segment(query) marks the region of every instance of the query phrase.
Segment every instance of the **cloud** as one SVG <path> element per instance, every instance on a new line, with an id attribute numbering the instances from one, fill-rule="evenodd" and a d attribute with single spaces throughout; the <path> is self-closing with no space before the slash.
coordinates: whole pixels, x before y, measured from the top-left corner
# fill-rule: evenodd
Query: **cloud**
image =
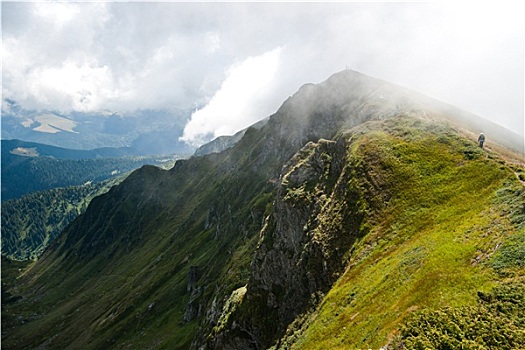
<path id="1" fill-rule="evenodd" d="M 67 111 L 88 110 L 134 111 L 138 109 L 197 110 L 185 136 L 196 140 L 204 134 L 217 135 L 252 123 L 254 114 L 265 118 L 304 83 L 317 83 L 348 66 L 363 73 L 406 86 L 489 118 L 514 130 L 523 131 L 523 57 L 524 27 L 519 6 L 508 3 L 465 5 L 461 3 L 362 3 L 342 2 L 320 3 L 284 3 L 92 2 L 58 3 L 2 2 L 2 31 L 3 97 L 17 101 L 23 108 Z M 229 113 L 243 120 L 234 122 L 227 115 L 217 118 L 220 100 L 227 101 L 226 83 L 236 66 L 241 66 L 246 57 L 257 58 L 281 46 L 278 56 L 278 70 L 266 91 L 245 97 L 253 101 L 243 108 L 250 113 Z M 220 132 L 218 124 L 222 119 L 227 125 Z M 241 89 L 235 103 L 241 105 Z M 200 135 L 195 125 L 202 125 Z"/>
<path id="2" fill-rule="evenodd" d="M 67 3 L 35 3 L 31 4 L 3 3 L 3 18 L 10 18 L 12 14 L 14 19 L 7 20 L 3 29 L 3 56 L 2 89 L 3 97 L 13 99 L 28 109 L 49 109 L 69 112 L 73 110 L 85 111 L 101 108 L 107 100 L 116 95 L 109 90 L 113 84 L 111 71 L 109 66 L 98 61 L 96 53 L 97 32 L 111 18 L 104 3 L 86 5 Z"/>
<path id="3" fill-rule="evenodd" d="M 111 74 L 107 66 L 102 66 L 95 61 L 90 63 L 84 63 L 80 65 L 76 62 L 66 61 L 59 67 L 52 67 L 36 68 L 28 77 L 31 84 L 28 86 L 30 95 L 35 97 L 38 101 L 53 106 L 69 106 L 74 110 L 83 112 L 103 109 L 105 101 L 112 98 L 116 94 L 116 90 L 111 86 L 113 82 Z"/>
<path id="4" fill-rule="evenodd" d="M 62 27 L 66 23 L 72 20 L 79 14 L 80 10 L 77 5 L 70 3 L 36 3 L 34 14 L 42 18 L 50 24 L 58 27 Z"/>
<path id="5" fill-rule="evenodd" d="M 268 115 L 274 106 L 268 105 L 268 94 L 279 66 L 279 57 L 283 48 L 278 48 L 255 57 L 249 57 L 242 62 L 231 66 L 227 72 L 226 77 L 221 86 L 206 106 L 194 112 L 184 129 L 183 135 L 180 139 L 192 145 L 197 146 L 218 136 L 225 135 L 230 135 L 241 129 L 245 128 Z"/>

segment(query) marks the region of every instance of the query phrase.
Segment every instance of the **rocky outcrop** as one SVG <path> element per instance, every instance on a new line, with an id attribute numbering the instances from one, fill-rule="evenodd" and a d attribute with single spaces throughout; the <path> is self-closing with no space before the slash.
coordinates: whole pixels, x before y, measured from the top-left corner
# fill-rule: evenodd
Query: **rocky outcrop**
<path id="1" fill-rule="evenodd" d="M 186 323 L 200 316 L 202 312 L 202 305 L 200 302 L 200 297 L 202 294 L 202 286 L 197 286 L 197 282 L 201 276 L 202 272 L 199 266 L 190 266 L 188 277 L 188 281 L 187 290 L 190 295 L 190 299 L 187 305 L 183 318 L 184 322 Z"/>
<path id="2" fill-rule="evenodd" d="M 287 100 L 260 131 L 249 130 L 234 149 L 244 149 L 253 144 L 257 145 L 246 157 L 252 161 L 254 171 L 268 168 L 266 164 L 285 164 L 281 170 L 267 175 L 278 186 L 272 212 L 265 220 L 251 265 L 251 273 L 245 296 L 229 319 L 236 319 L 235 324 L 226 322 L 219 328 L 215 327 L 222 312 L 215 313 L 215 318 L 204 318 L 200 343 L 204 349 L 264 349 L 276 342 L 292 321 L 311 306 L 316 304 L 337 278 L 343 268 L 353 242 L 362 234 L 367 210 L 369 193 L 362 165 L 352 160 L 348 152 L 352 137 L 342 132 L 368 121 L 380 121 L 398 115 L 400 110 L 416 110 L 420 108 L 413 96 L 395 86 L 353 71 L 347 70 L 332 76 L 320 85 L 306 84 Z M 217 292 L 214 297 L 214 307 L 221 310 L 228 298 Z"/>
<path id="3" fill-rule="evenodd" d="M 366 221 L 373 219 L 366 214 L 371 212 L 373 190 L 367 170 L 363 165 L 353 159 L 349 152 L 351 145 L 347 134 L 336 141 L 320 140 L 316 143 L 311 142 L 306 145 L 284 166 L 277 193 L 272 214 L 268 216 L 260 235 L 260 240 L 251 265 L 251 274 L 246 293 L 232 317 L 236 321 L 224 325 L 212 336 L 213 342 L 207 344 L 207 348 L 232 349 L 266 349 L 280 339 L 289 324 L 301 314 L 317 304 L 344 270 L 353 242 L 367 232 Z"/>

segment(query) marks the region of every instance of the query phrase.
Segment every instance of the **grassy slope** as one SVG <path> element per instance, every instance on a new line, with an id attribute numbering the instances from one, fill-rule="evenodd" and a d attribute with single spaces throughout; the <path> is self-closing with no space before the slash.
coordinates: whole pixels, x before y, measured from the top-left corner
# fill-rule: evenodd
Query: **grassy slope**
<path id="1" fill-rule="evenodd" d="M 185 323 L 182 319 L 191 296 L 187 289 L 190 266 L 199 266 L 202 275 L 196 284 L 203 289 L 196 303 L 208 300 L 217 288 L 225 289 L 227 294 L 247 282 L 249 265 L 264 211 L 271 196 L 272 186 L 267 185 L 259 169 L 254 169 L 249 162 L 240 162 L 248 167 L 233 176 L 230 172 L 232 165 L 240 164 L 239 157 L 250 157 L 241 151 L 184 161 L 172 171 L 164 171 L 151 167 L 145 167 L 131 175 L 126 181 L 103 196 L 95 198 L 85 214 L 78 219 L 53 243 L 53 247 L 19 280 L 15 294 L 25 296 L 22 302 L 4 306 L 3 313 L 17 315 L 18 319 L 4 326 L 6 336 L 1 341 L 12 349 L 36 347 L 43 344 L 55 348 L 105 349 L 111 347 L 188 349 L 198 327 L 197 318 Z M 204 224 L 211 212 L 210 227 Z M 253 143 L 248 137 L 244 142 Z"/>
<path id="2" fill-rule="evenodd" d="M 378 348 L 392 341 L 406 317 L 416 310 L 477 305 L 477 291 L 489 291 L 502 279 L 486 262 L 505 238 L 523 231 L 523 226 L 516 225 L 506 213 L 506 201 L 497 200 L 505 189 L 514 194 L 511 200 L 524 202 L 519 183 L 510 169 L 470 142 L 455 135 L 449 130 L 430 125 L 402 125 L 386 122 L 386 131 L 367 133 L 354 142 L 352 148 L 353 156 L 364 160 L 371 176 L 391 184 L 393 195 L 379 221 L 372 226 L 370 233 L 357 244 L 347 270 L 328 294 L 316 312 L 312 314 L 303 326 L 304 334 L 290 326 L 288 344 L 294 342 L 293 349 L 331 349 Z M 516 274 L 523 276 L 522 270 Z"/>
<path id="3" fill-rule="evenodd" d="M 270 169 L 271 159 L 261 168 L 251 154 L 243 151 L 265 140 L 249 133 L 244 146 L 222 154 L 188 161 L 175 171 L 165 172 L 149 167 L 143 168 L 100 200 L 95 200 L 86 213 L 55 243 L 56 247 L 22 278 L 11 294 L 25 297 L 21 302 L 4 306 L 3 313 L 18 316 L 7 322 L 3 343 L 13 349 L 35 347 L 44 344 L 54 348 L 104 349 L 110 347 L 188 349 L 199 326 L 197 318 L 185 323 L 182 319 L 190 297 L 187 289 L 189 266 L 199 266 L 203 274 L 196 284 L 204 289 L 199 299 L 208 310 L 214 292 L 221 288 L 226 296 L 248 281 L 249 267 L 264 214 L 273 197 L 274 187 L 266 181 L 277 169 Z M 298 348 L 337 348 L 378 347 L 387 343 L 411 311 L 428 307 L 475 305 L 477 290 L 489 291 L 500 277 L 486 263 L 491 252 L 506 235 L 516 234 L 517 226 L 505 212 L 507 203 L 516 199 L 502 199 L 501 189 L 519 186 L 516 177 L 505 165 L 445 127 L 407 119 L 386 121 L 353 138 L 348 165 L 359 164 L 369 176 L 368 181 L 387 185 L 391 197 L 385 209 L 368 222 L 370 233 L 359 241 L 352 251 L 350 266 L 304 327 L 307 331 L 291 335 L 287 340 Z M 353 184 L 359 184 L 362 179 L 354 179 Z"/>
<path id="4" fill-rule="evenodd" d="M 84 212 L 93 198 L 107 192 L 112 187 L 122 182 L 131 172 L 123 174 L 101 182 L 61 188 L 55 188 L 26 194 L 19 198 L 7 200 L 2 203 L 1 223 L 2 241 L 2 255 L 15 260 L 36 260 L 46 248 L 62 231 L 71 222 L 79 215 Z M 173 167 L 175 161 L 169 161 L 161 165 L 166 169 Z"/>

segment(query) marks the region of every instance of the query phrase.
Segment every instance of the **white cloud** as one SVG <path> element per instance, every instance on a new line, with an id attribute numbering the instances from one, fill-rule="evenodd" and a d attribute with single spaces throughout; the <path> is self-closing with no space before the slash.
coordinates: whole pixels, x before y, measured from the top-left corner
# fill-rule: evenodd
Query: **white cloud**
<path id="1" fill-rule="evenodd" d="M 68 3 L 56 2 L 51 3 L 35 3 L 34 13 L 52 25 L 60 28 L 65 24 L 73 19 L 80 13 L 80 10 L 76 4 Z"/>
<path id="2" fill-rule="evenodd" d="M 244 89 L 237 90 L 234 101 L 238 106 L 244 98 L 260 103 L 257 108 L 251 103 L 243 110 L 265 111 L 258 115 L 265 118 L 304 83 L 318 83 L 347 65 L 366 74 L 406 86 L 492 119 L 514 130 L 523 129 L 523 22 L 518 2 L 512 7 L 509 3 L 465 5 L 461 3 L 358 3 L 346 2 L 312 3 L 243 3 L 132 2 L 90 2 L 60 3 L 2 2 L 2 31 L 3 96 L 17 101 L 22 107 L 32 109 L 66 110 L 104 109 L 118 111 L 133 111 L 137 109 L 196 109 L 209 102 L 208 108 L 197 111 L 185 132 L 188 139 L 229 132 L 254 121 L 253 113 L 229 112 L 244 120 L 238 122 L 225 115 L 218 118 L 210 117 L 232 108 L 224 105 L 228 98 L 226 79 L 234 69 L 227 70 L 238 58 L 257 57 L 278 47 L 286 47 L 278 55 L 279 71 L 264 94 L 244 96 Z M 225 123 L 224 131 L 217 125 L 222 119 Z M 203 129 L 199 137 L 198 122 Z"/>
<path id="3" fill-rule="evenodd" d="M 208 46 L 205 53 L 209 55 L 214 53 L 220 49 L 221 48 L 220 41 L 220 36 L 218 33 L 210 32 L 206 34 L 207 47 Z"/>
<path id="4" fill-rule="evenodd" d="M 75 62 L 66 61 L 59 67 L 45 67 L 35 69 L 28 77 L 30 82 L 29 91 L 38 104 L 45 104 L 53 106 L 66 106 L 78 111 L 90 111 L 102 109 L 106 100 L 114 98 L 115 92 L 112 88 L 113 83 L 111 73 L 108 67 L 99 65 L 96 61 L 88 63 L 79 64 Z"/>
<path id="5" fill-rule="evenodd" d="M 279 65 L 279 59 L 282 48 L 278 48 L 256 57 L 250 57 L 240 63 L 229 68 L 225 79 L 220 88 L 205 107 L 194 112 L 186 126 L 181 140 L 196 146 L 220 135 L 230 135 L 246 127 L 267 116 L 270 112 L 269 108 L 264 106 L 268 98 L 269 88 L 274 81 Z"/>
<path id="6" fill-rule="evenodd" d="M 97 41 L 100 37 L 97 33 L 111 17 L 104 3 L 96 4 L 64 3 L 53 2 L 25 4 L 17 3 L 2 4 L 5 18 L 9 18 L 3 26 L 3 79 L 2 92 L 4 97 L 13 99 L 23 107 L 29 109 L 47 109 L 68 112 L 74 110 L 83 111 L 103 108 L 103 104 L 116 96 L 111 89 L 113 85 L 111 68 L 106 64 L 99 62 L 97 55 Z"/>

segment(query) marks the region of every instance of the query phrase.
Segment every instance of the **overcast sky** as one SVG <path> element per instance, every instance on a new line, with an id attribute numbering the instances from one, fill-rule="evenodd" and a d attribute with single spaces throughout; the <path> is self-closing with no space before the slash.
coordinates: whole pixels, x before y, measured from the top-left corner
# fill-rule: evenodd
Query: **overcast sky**
<path id="1" fill-rule="evenodd" d="M 524 130 L 524 23 L 519 2 L 475 3 L 260 3 L 90 2 L 64 3 L 2 2 L 2 94 L 29 109 L 44 109 L 62 111 L 132 111 L 138 109 L 190 109 L 194 111 L 182 137 L 188 142 L 198 145 L 212 135 L 230 134 L 276 111 L 283 101 L 305 83 L 317 83 L 348 67 L 369 75 L 396 83 L 461 107 L 523 134 Z"/>

